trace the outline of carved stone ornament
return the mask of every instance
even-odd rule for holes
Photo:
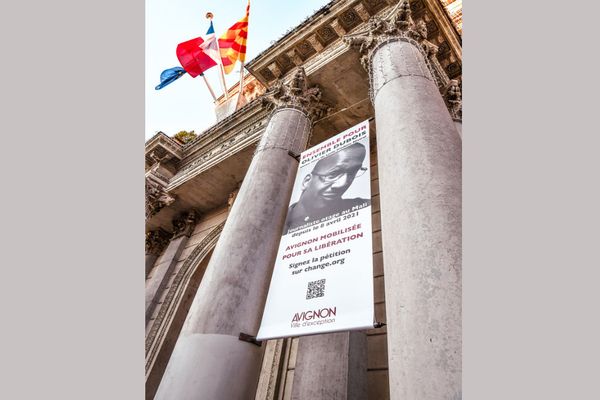
[[[161,163],[162,162],[166,162],[165,163],[173,158],[173,155],[169,153],[164,154],[162,157],[157,154],[157,151],[153,151],[149,154],[149,158],[152,159],[153,163],[151,170],[155,171],[156,170],[160,167]]]
[[[145,249],[146,254],[151,254],[157,256],[161,253],[169,242],[170,238],[170,234],[164,230],[160,229],[153,231],[146,232]]]
[[[370,71],[370,62],[373,51],[383,43],[390,41],[391,39],[404,38],[420,47],[424,53],[429,58],[435,55],[438,47],[426,41],[427,37],[427,28],[424,21],[414,22],[412,18],[409,0],[402,0],[385,16],[374,16],[369,19],[366,30],[345,36],[344,41],[351,46],[357,48],[362,55],[360,62],[367,71]]]
[[[233,191],[229,194],[227,202],[228,205],[228,209],[231,210],[239,192],[239,187]]]
[[[293,79],[285,85],[282,81],[278,81],[270,90],[266,92],[263,98],[264,105],[271,104],[278,108],[296,108],[306,113],[313,122],[325,116],[325,115],[332,108],[321,100],[322,94],[320,88],[314,86],[309,88],[304,68],[299,67],[294,74]]]
[[[190,237],[195,227],[197,219],[197,215],[195,211],[191,211],[181,215],[172,222],[174,229],[173,239],[174,239],[184,236]]]
[[[443,93],[443,96],[449,111],[453,119],[462,121],[462,95],[458,80],[450,80],[448,84],[447,84]]]
[[[150,218],[157,213],[164,207],[168,206],[173,203],[175,199],[172,195],[168,194],[160,184],[146,177],[145,193],[146,201],[146,208],[145,213],[146,219]]]

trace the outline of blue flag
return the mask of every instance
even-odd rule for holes
[[[155,90],[159,90],[163,88],[176,80],[187,72],[181,67],[172,67],[174,68],[167,69],[162,72],[160,76],[161,81],[160,84],[155,87]]]

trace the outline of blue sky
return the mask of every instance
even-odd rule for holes
[[[192,78],[187,74],[158,92],[154,88],[160,81],[160,73],[165,69],[180,65],[174,52],[178,43],[203,35],[208,31],[209,23],[205,16],[210,10],[214,15],[213,23],[218,37],[233,24],[244,16],[247,0],[210,1],[194,0],[146,0],[146,77],[145,81],[146,101],[146,114],[145,139],[151,138],[158,130],[171,136],[181,130],[193,130],[198,134],[215,123],[214,105],[212,98],[201,77]],[[294,27],[330,1],[328,0],[281,1],[269,0],[251,0],[246,62],[251,60],[274,41],[278,39],[289,29]],[[217,97],[222,93],[216,66],[205,73]],[[234,71],[225,77],[229,87],[239,81],[239,62]]]

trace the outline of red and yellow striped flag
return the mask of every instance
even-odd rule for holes
[[[250,1],[248,1],[245,17],[241,19],[232,26],[218,39],[223,68],[226,74],[230,73],[233,69],[236,61],[238,60],[243,63],[245,61],[246,49],[246,44],[248,32],[248,24]]]

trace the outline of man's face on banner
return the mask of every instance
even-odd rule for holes
[[[340,151],[317,162],[312,172],[304,178],[303,185],[302,202],[306,201],[318,207],[328,205],[340,199],[352,183],[357,174],[361,169],[366,153],[364,146],[358,145],[353,145]]]

